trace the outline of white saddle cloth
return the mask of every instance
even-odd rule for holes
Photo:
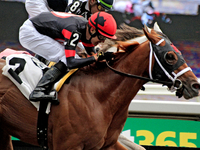
[[[43,75],[43,73],[42,69],[49,67],[47,66],[36,58],[30,55],[24,54],[12,54],[6,57],[6,65],[2,68],[3,72],[2,74],[8,77],[18,88],[24,96],[28,99],[30,94],[34,89],[39,81]],[[38,111],[40,102],[34,102],[30,101],[37,109]],[[50,108],[51,104],[49,102],[46,112],[47,114],[50,112]]]

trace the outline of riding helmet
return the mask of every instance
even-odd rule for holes
[[[97,12],[92,15],[88,20],[89,25],[95,29],[96,29],[97,32],[106,37],[112,39],[116,39],[117,37],[115,35],[117,29],[117,25],[115,20],[111,14],[101,11],[99,12]]]
[[[113,1],[115,0],[96,0],[99,2],[97,3],[101,3],[99,4],[107,10],[110,10],[112,8],[113,4]]]

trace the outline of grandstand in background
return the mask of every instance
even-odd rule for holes
[[[154,6],[156,11],[158,11],[162,13],[170,14],[174,14],[191,15],[198,15],[198,7],[200,3],[200,0],[152,0]]]

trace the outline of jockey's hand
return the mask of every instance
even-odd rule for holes
[[[86,53],[84,52],[79,52],[77,53],[79,57],[83,58],[87,58],[88,57]]]
[[[98,56],[97,55],[93,55],[96,61],[98,61]]]
[[[114,56],[112,52],[104,52],[106,53],[102,52],[98,52],[97,57],[98,57],[98,61],[107,60],[111,60]]]

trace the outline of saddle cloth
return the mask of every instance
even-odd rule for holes
[[[42,78],[43,74],[43,69],[49,68],[48,66],[41,62],[36,58],[30,55],[24,54],[12,54],[6,57],[6,64],[2,69],[2,74],[8,77],[18,88],[24,96],[28,99],[30,94],[34,89],[41,78]],[[69,72],[53,86],[56,91],[59,91],[66,79],[74,73],[77,69],[74,69]],[[37,109],[39,111],[40,102],[34,102],[30,101]],[[49,103],[47,108],[46,113],[49,114],[50,110],[51,103]]]

